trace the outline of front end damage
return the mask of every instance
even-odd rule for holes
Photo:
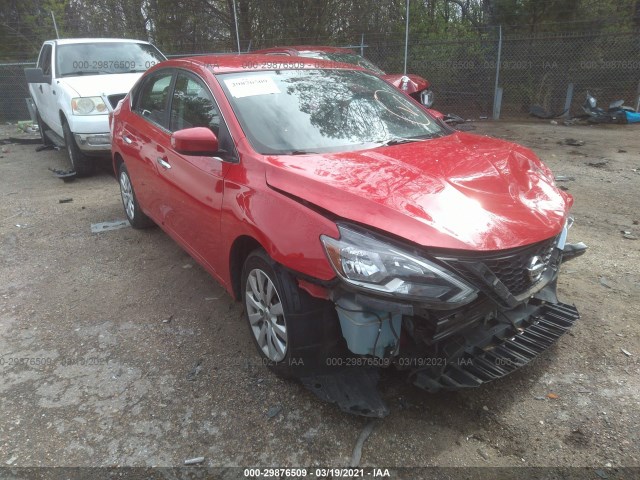
[[[576,322],[580,315],[575,307],[560,302],[555,294],[560,264],[583,254],[587,248],[583,243],[566,244],[569,220],[561,233],[555,237],[527,246],[492,252],[441,251],[410,257],[414,263],[402,264],[403,258],[410,258],[399,248],[394,253],[395,257],[390,260],[372,255],[368,249],[348,251],[349,247],[325,241],[328,255],[334,266],[341,261],[336,273],[344,280],[330,292],[340,321],[342,334],[352,357],[335,363],[333,372],[305,378],[303,382],[322,399],[337,403],[344,411],[369,416],[385,416],[388,412],[376,389],[378,367],[393,367],[405,373],[411,383],[429,392],[475,387],[508,374],[529,363],[549,347]],[[383,278],[378,269],[416,269],[404,277]],[[366,274],[378,281],[374,294],[364,288]],[[420,284],[419,276],[426,272],[436,272],[428,285]],[[428,297],[428,301],[415,300],[418,294]],[[423,265],[422,272],[414,265]],[[421,263],[414,258],[427,259]]]

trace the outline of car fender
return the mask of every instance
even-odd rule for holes
[[[326,282],[335,278],[335,273],[330,265],[319,237],[324,234],[339,239],[339,233],[334,221],[317,209],[301,200],[270,187],[265,183],[264,172],[262,178],[242,179],[237,173],[251,171],[240,169],[230,172],[225,178],[223,203],[221,215],[221,235],[226,243],[223,247],[223,251],[227,252],[227,260],[220,267],[220,276],[228,290],[232,293],[239,274],[233,260],[234,246],[238,238],[247,237],[253,239],[265,249],[269,256],[286,268],[306,278]]]

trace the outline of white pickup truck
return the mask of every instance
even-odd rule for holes
[[[148,68],[167,59],[156,47],[147,42],[134,40],[82,38],[52,40],[44,42],[39,55],[37,67],[24,69],[31,96],[36,106],[36,116],[44,145],[66,146],[71,166],[78,176],[90,176],[95,169],[94,157],[109,154],[111,146],[108,115]]]

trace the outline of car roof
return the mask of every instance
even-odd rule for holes
[[[289,69],[338,69],[368,71],[361,67],[350,64],[318,59],[303,57],[297,57],[289,59],[278,58],[272,55],[260,54],[217,54],[173,59],[159,64],[152,69],[154,70],[159,66],[176,66],[195,65],[206,68],[216,74],[244,71],[249,71],[247,72]]]
[[[132,39],[112,38],[70,38],[68,39],[56,39],[46,41],[51,42],[60,45],[70,44],[93,43],[112,43],[116,42],[121,43],[144,43],[146,44],[150,42],[139,40]]]
[[[352,49],[347,48],[328,46],[299,45],[298,45],[296,46],[283,46],[257,50],[253,53],[271,53],[286,52],[290,51],[295,52],[312,52],[335,53],[355,53]]]

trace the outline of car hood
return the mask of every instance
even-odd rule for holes
[[[412,74],[405,75],[401,74],[384,74],[382,78],[393,85],[397,88],[404,91],[409,94],[412,94],[427,89],[430,85],[427,80],[420,76]],[[403,89],[404,79],[407,76],[406,88]]]
[[[344,219],[370,226],[426,247],[487,251],[506,249],[534,243],[555,236],[562,230],[573,198],[556,187],[551,173],[530,150],[518,145],[492,138],[458,132],[437,139],[360,151],[335,154],[266,157],[266,181],[271,187],[308,202]]]
[[[94,75],[69,77],[61,77],[58,81],[74,90],[78,96],[98,96],[128,93],[135,83],[142,75],[142,73],[128,73],[124,74]]]

